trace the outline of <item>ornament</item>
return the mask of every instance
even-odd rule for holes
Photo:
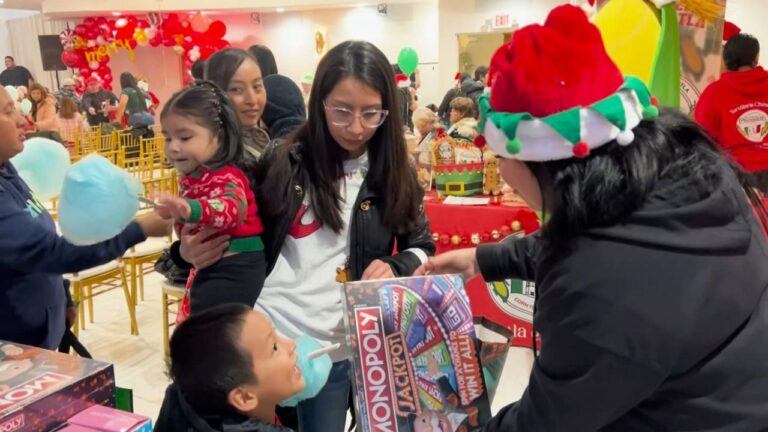
[[[493,240],[499,240],[500,238],[500,234],[498,230],[494,230],[491,232],[491,236]]]
[[[504,238],[511,234],[511,228],[505,225],[500,228],[500,233],[502,238]]]
[[[482,243],[486,243],[490,241],[490,234],[488,233],[483,233],[481,236],[481,241]]]
[[[451,238],[451,242],[452,244],[458,246],[460,243],[461,245],[461,237],[458,235],[453,235]]]
[[[443,245],[448,245],[450,242],[450,238],[447,234],[444,234],[440,235],[440,243]]]
[[[522,228],[521,224],[519,221],[515,220],[510,225],[511,228],[513,232],[516,232],[521,230]]]
[[[481,238],[479,233],[472,233],[471,238],[470,240],[473,245],[477,245],[480,244]]]
[[[485,147],[487,143],[485,137],[482,135],[478,135],[474,140],[474,144],[479,148],[483,148]]]
[[[434,242],[438,242],[440,240],[440,236],[439,233],[433,232],[431,236],[433,241]]]

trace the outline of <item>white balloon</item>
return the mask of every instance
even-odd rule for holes
[[[8,85],[4,87],[6,91],[9,95],[11,99],[11,100],[15,101],[19,99],[19,94],[15,86]]]

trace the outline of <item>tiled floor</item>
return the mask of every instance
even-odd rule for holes
[[[85,331],[81,331],[81,340],[95,358],[113,363],[115,367],[117,385],[133,389],[134,393],[135,412],[155,418],[159,410],[168,381],[162,352],[160,275],[152,274],[147,277],[145,301],[139,302],[136,313],[140,332],[139,336],[130,336],[127,310],[122,292],[117,289],[95,298],[95,324],[88,323]],[[519,399],[527,383],[532,357],[531,351],[526,349],[511,349],[492,408],[494,413],[507,404]]]

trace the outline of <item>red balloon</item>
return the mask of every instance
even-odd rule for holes
[[[131,24],[135,26],[136,25],[138,21],[136,17],[134,16],[129,16],[125,19],[127,19],[129,25],[131,25]]]
[[[85,25],[81,24],[79,24],[75,26],[74,30],[75,34],[76,34],[82,37],[87,33],[88,29]]]
[[[226,33],[227,29],[226,25],[221,21],[215,21],[211,23],[207,32],[210,37],[217,40],[223,38]]]
[[[113,78],[111,74],[109,73],[107,73],[103,75],[103,78],[105,82],[111,82]]]
[[[132,49],[135,49],[138,44],[136,40],[134,39],[130,39],[129,41],[129,45],[130,45]]]
[[[79,68],[79,72],[81,76],[85,77],[89,75],[90,75],[90,69],[86,67],[81,67],[83,68]]]
[[[96,19],[96,25],[99,26],[106,25],[108,21],[107,20],[105,17],[100,17]]]
[[[105,83],[103,86],[103,88],[109,91],[112,91],[112,87],[111,83]]]
[[[89,27],[93,26],[96,22],[96,20],[92,17],[88,17],[83,20],[83,24],[88,27]]]
[[[80,56],[76,52],[72,51],[63,51],[61,57],[62,63],[71,68],[74,68],[78,66],[80,62]]]
[[[83,37],[87,40],[94,40],[98,37],[99,33],[94,29],[88,29],[86,32],[85,37]]]
[[[161,40],[157,38],[153,38],[149,40],[149,43],[152,47],[156,47],[160,45],[161,44]]]

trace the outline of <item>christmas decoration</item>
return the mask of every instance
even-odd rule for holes
[[[216,51],[228,47],[229,43],[224,39],[227,29],[222,21],[213,21],[203,14],[197,13],[181,16],[174,13],[166,15],[151,13],[145,19],[134,16],[119,17],[116,21],[102,17],[88,17],[71,29],[60,32],[60,40],[64,49],[61,58],[65,65],[76,70],[75,75],[81,78],[75,90],[81,94],[84,90],[83,82],[93,75],[102,79],[105,90],[112,90],[112,72],[108,65],[111,56],[121,50],[129,52],[131,62],[135,59],[135,47],[140,46],[162,46],[173,47],[174,51],[184,59],[184,85],[192,81],[190,70],[193,62],[200,59],[205,60]]]
[[[474,246],[485,243],[496,242],[511,235],[524,236],[525,232],[520,221],[515,220],[507,224],[502,225],[494,229],[487,232],[472,232],[448,233],[432,232],[431,237],[434,243],[453,248],[460,246]]]
[[[515,32],[512,41],[498,49],[491,62],[491,68],[494,72],[494,84],[490,94],[481,96],[479,103],[481,115],[480,128],[490,149],[501,157],[529,161],[546,161],[588,156],[591,151],[617,139],[621,133],[624,144],[631,137],[628,133],[644,119],[649,119],[658,115],[658,109],[652,105],[650,92],[642,81],[634,77],[624,77],[606,53],[599,30],[588,21],[583,11],[576,6],[564,5],[553,10],[544,26],[528,26]],[[537,80],[531,80],[527,72],[533,67],[540,71]],[[559,59],[556,63],[537,65],[541,58]],[[589,67],[589,80],[583,80],[581,70]],[[578,39],[570,38],[571,34],[580,34]],[[586,58],[591,59],[587,64],[582,61]]]

